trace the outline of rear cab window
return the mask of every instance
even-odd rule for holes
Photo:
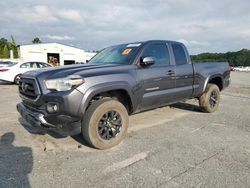
[[[178,44],[172,44],[172,48],[175,60],[176,65],[181,65],[188,64],[188,62],[186,54],[184,49],[182,45]]]

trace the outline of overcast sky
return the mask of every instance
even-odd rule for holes
[[[178,40],[184,42],[187,46],[192,55],[203,52],[218,52],[235,51],[244,48],[250,48],[250,0],[189,0],[130,0],[126,1],[110,0],[101,1],[91,0],[73,0],[69,1],[65,0],[18,0],[14,1],[0,0],[0,37],[10,38],[10,34],[14,36],[18,44],[29,44],[36,35],[44,42],[57,42],[82,48],[86,50],[97,50],[113,44],[154,39],[159,39]]]

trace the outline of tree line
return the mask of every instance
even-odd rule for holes
[[[15,40],[13,36],[11,36],[11,40],[9,42],[7,39],[3,38],[0,39],[0,58],[10,58],[10,50],[14,51],[13,52],[13,56],[14,58],[18,58],[18,48],[16,44]]]
[[[232,66],[250,66],[250,50],[244,49],[241,50],[236,52],[218,53],[204,53],[196,55],[192,55],[191,58],[194,63],[201,62],[227,62]]]
[[[13,36],[11,36],[11,40],[10,41],[5,38],[1,38],[0,41],[0,59],[5,59],[10,58],[10,52],[12,49],[13,53],[13,57],[15,58],[19,58],[18,49],[18,47]],[[32,41],[33,44],[38,44],[42,42],[38,37],[35,37]]]

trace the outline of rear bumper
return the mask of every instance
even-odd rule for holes
[[[36,127],[42,129],[46,131],[53,131],[63,136],[68,136],[75,135],[81,133],[81,122],[80,120],[76,121],[74,118],[60,114],[56,114],[54,118],[52,117],[49,118],[49,123],[47,119],[46,121],[46,117],[43,113],[36,111],[31,110],[26,107],[23,103],[19,103],[18,105],[17,103],[17,110],[25,121],[35,128]]]

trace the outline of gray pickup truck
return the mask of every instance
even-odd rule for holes
[[[80,65],[68,66],[28,72],[22,75],[19,85],[19,91],[22,102],[17,105],[17,110],[26,121],[32,126],[41,128],[47,131],[51,130],[64,136],[74,135],[82,133],[83,137],[91,146],[101,149],[106,149],[114,146],[120,143],[125,136],[128,128],[129,120],[128,116],[135,113],[175,103],[186,99],[197,98],[202,111],[211,113],[215,111],[218,107],[220,99],[220,92],[228,86],[230,82],[230,67],[228,63],[210,63],[192,64],[190,57],[186,48],[182,43],[171,41],[153,40],[155,41],[138,42],[118,45],[106,48],[95,56],[86,65]]]

